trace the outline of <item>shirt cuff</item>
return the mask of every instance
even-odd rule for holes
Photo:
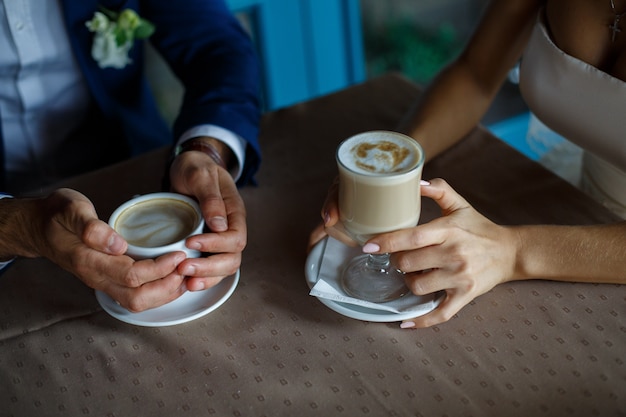
[[[15,260],[15,258],[12,259],[7,261],[0,262],[0,273],[3,270]]]
[[[196,137],[205,136],[214,138],[226,144],[231,150],[236,157],[237,163],[232,169],[231,175],[233,176],[235,182],[238,180],[242,173],[245,160],[245,149],[247,144],[245,140],[231,131],[216,125],[206,124],[208,125],[201,125],[191,128],[182,134],[180,138],[176,144],[176,148],[186,141]]]

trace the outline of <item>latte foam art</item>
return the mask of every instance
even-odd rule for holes
[[[361,170],[368,171],[375,173],[392,173],[404,169],[406,164],[407,159],[411,154],[410,150],[393,142],[384,140],[382,141],[373,143],[365,142],[359,144],[353,147],[351,151],[354,156],[355,163]]]
[[[376,131],[359,134],[347,139],[341,143],[337,150],[337,160],[346,168],[356,173],[375,176],[381,176],[394,175],[410,171],[417,166],[422,155],[421,149],[417,143],[404,135],[381,131]]]

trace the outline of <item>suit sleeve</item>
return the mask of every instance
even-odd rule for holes
[[[246,141],[245,164],[239,183],[248,182],[260,164],[260,150],[258,139],[260,112],[259,94],[260,86],[258,59],[250,37],[222,0],[151,0],[142,2],[140,14],[153,22],[156,28],[151,40],[155,47],[163,56],[182,83],[185,89],[181,110],[174,124],[174,137],[179,137],[182,133],[195,126],[205,124],[213,124],[232,131]]]

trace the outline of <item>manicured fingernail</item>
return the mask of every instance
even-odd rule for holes
[[[211,230],[215,232],[220,232],[228,230],[228,226],[226,218],[219,216],[218,216],[211,218],[209,221],[209,226]]]
[[[374,253],[380,251],[380,247],[378,244],[372,243],[367,243],[367,244],[363,246],[362,251],[365,253]]]
[[[329,223],[330,219],[330,214],[328,212],[324,212],[323,217],[324,223],[325,225]]]
[[[411,328],[415,327],[415,323],[411,321],[405,321],[400,324],[400,327],[404,329]]]
[[[429,186],[430,184],[430,182],[425,180],[421,180],[420,183],[421,185],[425,186]]]

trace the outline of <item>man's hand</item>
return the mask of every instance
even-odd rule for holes
[[[170,169],[170,178],[173,191],[197,199],[210,232],[187,239],[187,247],[211,254],[205,258],[191,258],[184,261],[178,266],[178,272],[187,277],[187,289],[192,290],[201,290],[214,286],[224,278],[235,273],[241,265],[242,253],[247,243],[246,213],[244,204],[232,176],[213,158],[204,152],[194,150],[181,153],[176,157]],[[222,160],[228,165],[229,149],[217,140],[206,138],[207,142],[219,152]]]
[[[162,305],[179,297],[186,289],[183,275],[177,271],[177,267],[184,259],[184,253],[179,252],[168,254],[153,260],[135,261],[124,254],[127,247],[126,241],[104,222],[99,220],[92,203],[81,193],[68,189],[59,189],[46,198],[26,199],[0,199],[0,230],[5,238],[0,245],[0,254],[4,257],[16,256],[33,257],[45,257],[75,275],[90,287],[104,292],[130,311],[140,311]]]

